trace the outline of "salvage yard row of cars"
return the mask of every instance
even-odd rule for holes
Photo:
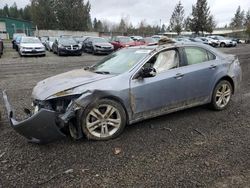
[[[131,36],[115,36],[108,40],[104,38],[99,37],[87,36],[72,36],[64,35],[59,37],[55,37],[45,36],[39,38],[39,40],[35,37],[28,37],[24,34],[15,34],[12,42],[13,44],[13,48],[19,52],[20,56],[29,55],[35,55],[46,56],[46,50],[51,51],[59,56],[64,55],[80,55],[84,52],[95,54],[109,54],[119,49],[126,47],[138,46],[145,45],[156,45],[163,36],[155,35],[151,37]],[[192,42],[205,44],[209,45],[213,47],[233,47],[237,46],[238,41],[220,36],[209,36],[205,37],[197,37],[193,38],[187,37],[179,37],[171,39],[177,43],[180,42]]]
[[[32,94],[33,101],[31,110],[25,109],[27,118],[20,122],[16,120],[11,106],[6,91],[3,92],[4,101],[10,121],[12,127],[20,134],[27,138],[30,142],[39,143],[48,143],[68,136],[74,139],[80,139],[85,136],[89,139],[96,140],[107,140],[115,138],[121,134],[126,125],[135,123],[143,120],[200,105],[207,104],[214,110],[223,110],[228,107],[232,97],[238,91],[242,76],[241,67],[238,58],[234,55],[225,54],[206,44],[190,42],[184,43],[160,39],[159,45],[148,45],[127,47],[116,51],[95,64],[89,67],[82,68],[51,77],[41,81],[34,87]],[[100,40],[91,43],[99,45]],[[118,38],[124,41],[124,38]],[[88,48],[92,50],[90,45]]]

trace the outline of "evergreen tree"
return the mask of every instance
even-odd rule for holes
[[[247,27],[250,23],[250,10],[248,10],[245,17],[244,22],[244,26]]]
[[[37,25],[39,29],[57,29],[57,21],[55,5],[56,5],[54,1],[52,0],[31,0],[31,4],[30,11],[32,19],[32,20],[36,26]]]
[[[118,27],[118,32],[121,32],[123,35],[127,30],[127,26],[125,21],[122,17],[121,19]]]
[[[197,34],[199,34],[199,32],[203,32],[202,33],[206,31],[208,32],[212,32],[213,31],[213,27],[215,22],[213,17],[210,15],[210,11],[207,2],[207,0],[197,0],[197,2],[195,6],[193,4],[192,9],[192,14],[189,21],[190,29]]]
[[[3,16],[8,17],[10,16],[9,12],[9,8],[7,4],[3,7]]]
[[[25,20],[31,20],[31,7],[32,6],[28,5],[24,7],[26,8],[23,9],[23,17],[21,17]]]
[[[184,25],[184,9],[180,1],[179,2],[176,6],[172,14],[170,21],[170,26],[171,30],[177,32],[177,33],[179,36],[181,32]]]
[[[14,3],[9,9],[9,17],[15,18],[19,18],[19,11],[18,11],[16,3]]]
[[[31,13],[33,22],[37,25],[39,29],[52,29],[73,30],[77,30],[86,31],[92,29],[92,23],[90,15],[90,11],[91,7],[89,0],[85,5],[84,0],[31,0]]]
[[[98,19],[94,18],[93,23],[93,30],[96,31],[97,31],[98,27],[97,24],[97,20]]]
[[[237,9],[235,14],[231,21],[230,26],[234,29],[238,29],[243,28],[244,22],[244,13],[243,9],[241,12],[241,8],[240,5]]]
[[[246,14],[245,21],[244,20],[244,25],[246,28],[246,32],[250,38],[250,10],[248,10]]]

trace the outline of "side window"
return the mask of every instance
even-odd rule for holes
[[[164,51],[157,54],[150,59],[144,66],[145,67],[151,67],[155,68],[157,74],[158,74],[171,69],[176,68],[179,66],[179,55],[177,51],[175,50],[167,50],[169,51]]]
[[[209,60],[208,56],[207,51],[201,48],[191,47],[186,47],[185,50],[186,55],[188,63],[188,65],[191,65],[201,63]]]
[[[210,52],[208,50],[207,52],[209,61],[210,60],[215,60],[216,58],[216,56]]]

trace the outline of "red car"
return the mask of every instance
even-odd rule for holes
[[[138,42],[133,40],[129,37],[123,36],[115,36],[117,37],[113,37],[110,43],[114,46],[114,50],[115,50],[126,47],[137,46],[142,45],[141,42]]]

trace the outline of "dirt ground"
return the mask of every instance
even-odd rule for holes
[[[205,106],[190,109],[149,120],[126,127],[124,132],[118,139],[102,142],[96,142],[85,139],[77,142],[67,139],[46,145],[37,145],[29,143],[12,129],[7,121],[2,99],[0,99],[0,109],[3,113],[2,121],[0,121],[0,187],[219,187],[250,187],[250,51],[250,45],[239,45],[238,47],[221,49],[227,53],[238,54],[241,63],[243,72],[242,90],[234,98],[228,109],[221,112],[215,112],[210,110]],[[60,57],[48,52],[46,57],[20,58],[14,50],[10,48],[10,44],[6,44],[4,54],[0,61],[0,90],[7,89],[11,103],[15,106],[18,119],[23,117],[22,108],[30,106],[31,102],[30,98],[32,89],[38,81],[53,75],[92,64],[103,57],[84,54],[80,57]]]

